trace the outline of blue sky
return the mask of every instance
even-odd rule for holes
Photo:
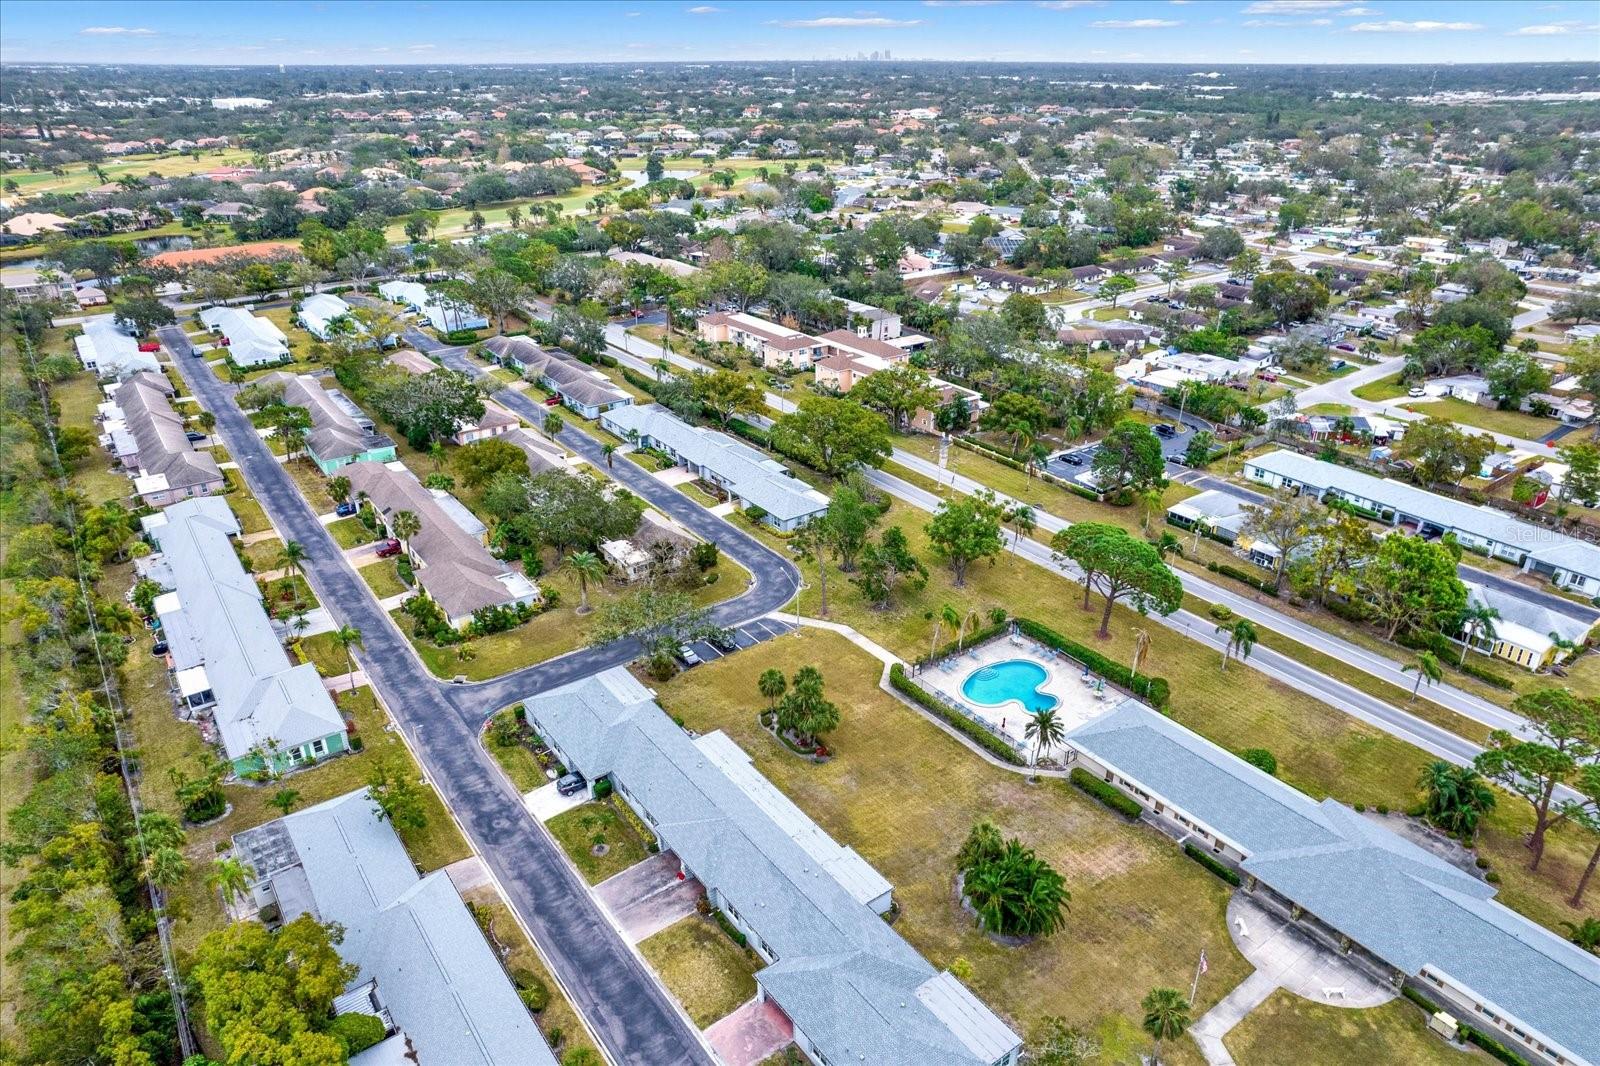
[[[0,61],[359,64],[767,59],[830,59],[886,50],[896,59],[1109,61],[1205,63],[1595,61],[1600,79],[1600,5],[1593,0],[1447,3],[1383,0],[847,0],[836,3],[726,0],[596,0],[556,3],[274,0],[263,2],[75,2],[11,0],[0,6]]]

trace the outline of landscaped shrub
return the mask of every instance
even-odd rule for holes
[[[1214,856],[1190,843],[1185,843],[1184,848],[1186,855],[1231,885],[1237,887],[1243,883],[1238,873],[1218,860]]]
[[[1232,621],[1235,616],[1232,609],[1223,604],[1212,604],[1207,611],[1208,616],[1214,620],[1220,622],[1225,622]]]
[[[901,663],[894,663],[890,670],[890,684],[899,692],[976,742],[986,750],[1005,761],[1017,765],[1025,765],[1025,760],[1010,746],[979,724],[963,716],[946,705],[936,697],[910,679]]]
[[[373,1015],[361,1013],[347,1013],[337,1015],[328,1023],[328,1032],[345,1046],[347,1056],[353,1056],[375,1045],[384,1039],[386,1028],[382,1020]]]
[[[1278,590],[1272,582],[1263,580],[1234,566],[1212,562],[1207,562],[1207,569],[1213,572],[1245,584],[1264,594],[1277,598],[1279,594]]]
[[[408,587],[415,587],[415,573],[409,558],[404,555],[400,555],[395,558],[397,577]]]
[[[570,1048],[563,1056],[561,1062],[563,1066],[604,1066],[604,1061],[594,1049],[586,1047]]]
[[[511,971],[511,977],[521,999],[530,1012],[537,1013],[545,1009],[549,1001],[550,993],[547,985],[540,977],[525,967],[517,967]]]
[[[771,437],[768,432],[739,419],[731,419],[725,427],[729,432],[752,442],[762,448],[771,448]]]
[[[1065,637],[1046,626],[1028,619],[1018,618],[1016,624],[1019,630],[1028,637],[1064,653],[1082,663],[1092,671],[1125,689],[1145,698],[1156,708],[1164,709],[1170,701],[1170,686],[1164,678],[1141,674],[1136,676],[1125,666],[1090,648]]]
[[[597,800],[603,799],[611,795],[613,791],[613,787],[610,778],[602,778],[594,783],[593,788],[593,797]]]
[[[1510,1066],[1528,1066],[1527,1060],[1506,1047],[1493,1037],[1473,1027],[1463,1024],[1458,1031],[1464,1040],[1477,1046],[1493,1057]]]
[[[473,330],[452,330],[444,333],[444,341],[450,345],[469,345],[477,342],[477,333]]]
[[[1111,809],[1131,819],[1138,819],[1144,811],[1137,802],[1107,782],[1094,776],[1080,766],[1070,771],[1069,780],[1073,785]]]
[[[1240,757],[1246,762],[1275,777],[1277,769],[1277,762],[1274,755],[1268,750],[1261,748],[1250,748],[1240,753]]]
[[[648,377],[628,367],[621,367],[621,374],[625,382],[649,395],[654,396],[658,382],[653,378]]]
[[[748,949],[748,938],[743,932],[736,928],[721,910],[713,910],[713,917],[717,923],[730,938],[742,948]]]
[[[1421,992],[1408,983],[1402,986],[1401,991],[1403,996],[1417,1005],[1430,1015],[1436,1012],[1439,1008]]]
[[[184,818],[191,823],[204,823],[219,817],[225,812],[227,805],[226,797],[221,788],[215,786],[196,795],[184,808]]]

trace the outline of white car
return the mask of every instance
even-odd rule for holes
[[[1412,386],[1408,391],[1408,396],[1412,398],[1417,398],[1424,397],[1426,394],[1425,389],[1421,386]]]

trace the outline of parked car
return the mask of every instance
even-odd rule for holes
[[[677,650],[678,657],[684,664],[686,668],[691,668],[695,666],[700,665],[702,661],[689,644],[681,644]]]
[[[725,653],[729,653],[738,650],[739,646],[734,632],[731,630],[724,633],[720,633],[710,638],[708,642],[717,649]]]
[[[399,541],[391,538],[380,545],[376,552],[377,558],[389,558],[398,555],[402,549]]]
[[[186,433],[186,439],[190,442],[198,442],[206,439],[206,434],[191,431]]]
[[[149,353],[158,352],[162,346],[158,340],[148,340],[141,342],[138,346],[138,351],[144,353]]]
[[[559,778],[555,784],[560,795],[569,796],[582,792],[587,788],[587,783],[584,777],[579,772],[571,772]]]
[[[1408,391],[1407,395],[1412,398],[1419,398],[1425,396],[1425,389],[1421,386],[1412,386]]]
[[[1154,426],[1154,432],[1159,436],[1167,438],[1175,437],[1178,433],[1177,428],[1171,424],[1165,423],[1160,423]]]
[[[152,653],[157,656],[166,655],[170,649],[167,641],[163,639],[159,639],[152,645]]]
[[[1257,374],[1258,379],[1271,383],[1275,383],[1279,380],[1275,373],[1268,371],[1262,371]]]
[[[543,401],[545,406],[550,407],[555,407],[560,406],[562,401],[560,395],[554,395]]]
[[[336,515],[343,517],[348,517],[357,514],[358,508],[354,501],[347,500],[338,504],[336,508]]]
[[[1083,465],[1085,460],[1082,454],[1070,452],[1060,454],[1057,458],[1060,462],[1074,467]]]

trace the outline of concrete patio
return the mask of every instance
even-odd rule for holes
[[[779,1008],[769,1001],[755,998],[703,1030],[706,1038],[726,1066],[753,1066],[775,1054],[793,1040],[793,1026]]]
[[[1016,699],[994,706],[975,703],[964,695],[961,687],[974,672],[1001,662],[1023,660],[1038,664],[1048,675],[1038,690],[1057,698],[1056,713],[1067,732],[1118,705],[1123,696],[1107,684],[1098,692],[1085,679],[1082,666],[1023,636],[1001,636],[921,669],[916,681],[962,707],[996,731],[1019,744],[1030,743],[1025,731],[1032,717]]]
[[[704,887],[695,878],[679,878],[680,861],[670,852],[663,852],[641,861],[594,887],[594,894],[611,914],[627,940],[636,944],[695,912],[697,902],[704,893]]]

